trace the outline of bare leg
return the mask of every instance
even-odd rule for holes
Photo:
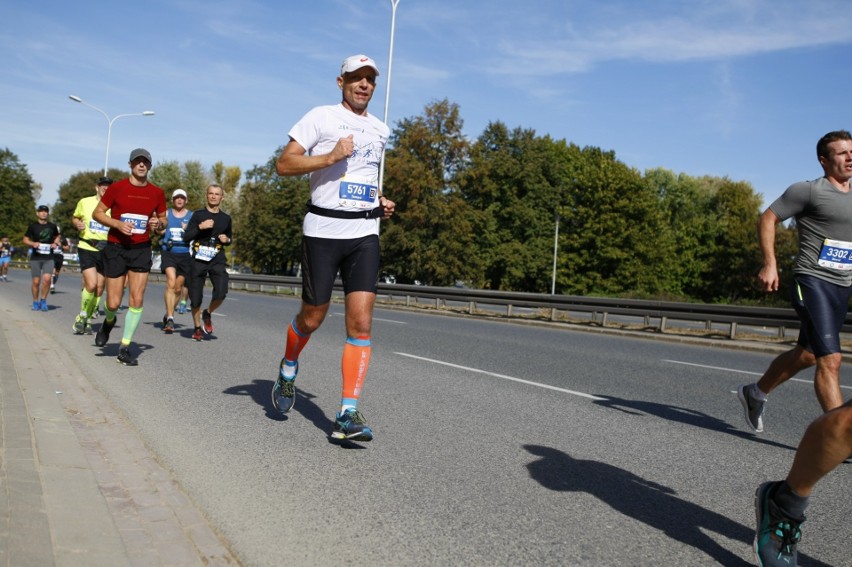
[[[817,398],[823,410],[827,412],[843,405],[843,397],[841,393],[839,382],[839,375],[841,363],[841,353],[836,353],[820,357],[816,361],[817,366],[815,374],[814,385]]]
[[[768,394],[802,370],[812,366],[817,362],[813,354],[803,349],[799,345],[791,350],[783,353],[775,358],[757,383],[758,388],[763,392]]]
[[[790,488],[797,494],[804,497],[810,496],[817,482],[852,454],[852,402],[850,402],[817,418],[807,429],[800,443],[786,481]]]

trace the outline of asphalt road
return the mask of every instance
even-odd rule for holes
[[[374,442],[341,446],[328,440],[340,395],[340,358],[344,336],[342,306],[334,305],[325,324],[312,338],[301,357],[297,404],[287,418],[276,415],[268,399],[283,349],[284,331],[298,308],[297,299],[233,292],[214,318],[215,336],[201,343],[192,342],[190,315],[177,316],[178,331],[169,337],[160,331],[163,285],[150,284],[142,323],[136,333],[140,366],[127,369],[115,363],[120,325],[105,349],[95,348],[92,337],[71,335],[71,323],[79,308],[78,275],[63,275],[44,322],[88,372],[89,380],[110,398],[227,540],[246,566],[359,564],[368,565],[751,565],[754,490],[761,481],[784,477],[804,428],[820,413],[808,372],[774,392],[766,410],[766,433],[758,437],[746,432],[734,388],[756,379],[772,358],[771,354],[385,309],[375,311],[372,360],[361,408],[376,433]],[[849,524],[852,465],[845,464],[822,482],[813,498],[800,549],[802,565],[852,566],[852,539]],[[0,285],[0,292],[30,303],[26,272],[13,272],[13,282]],[[841,375],[847,398],[852,394],[852,375],[848,364]]]

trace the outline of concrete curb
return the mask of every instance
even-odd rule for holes
[[[240,565],[234,555],[129,424],[88,380],[61,344],[52,339],[28,313],[0,297],[0,441],[0,564],[22,566],[181,566]]]

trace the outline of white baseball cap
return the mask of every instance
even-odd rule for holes
[[[368,66],[375,70],[377,76],[380,74],[377,66],[371,58],[363,54],[359,54],[348,57],[344,60],[341,69],[341,77],[346,73],[351,73],[363,67]]]
[[[173,191],[172,195],[172,199],[177,198],[175,197],[181,196],[186,199],[187,197],[187,193],[182,189],[177,188]]]

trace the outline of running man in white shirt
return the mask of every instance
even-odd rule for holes
[[[277,162],[277,173],[283,176],[310,175],[311,201],[303,225],[303,288],[301,309],[288,327],[286,346],[272,394],[273,405],[281,412],[289,412],[295,401],[295,378],[298,371],[298,357],[313,332],[319,328],[328,312],[335,277],[339,270],[344,285],[346,338],[342,358],[342,399],[331,436],[335,439],[370,441],[374,435],[357,407],[371,355],[371,328],[380,266],[379,221],[392,216],[396,204],[379,193],[379,167],[390,131],[383,122],[366,111],[375,89],[379,71],[374,61],[365,55],[354,55],[344,60],[337,83],[342,93],[341,104],[314,107],[289,132],[289,140]]]

